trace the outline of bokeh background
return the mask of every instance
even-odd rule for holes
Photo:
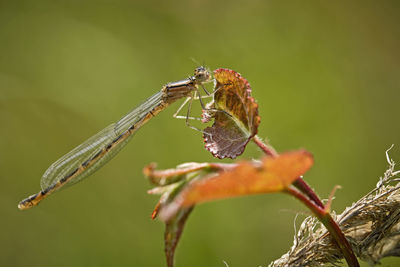
[[[191,57],[213,69],[221,67],[235,69],[250,81],[262,118],[259,135],[267,138],[280,151],[306,148],[315,155],[316,164],[305,178],[324,199],[335,185],[341,185],[343,189],[337,192],[333,207],[338,213],[373,188],[386,168],[385,151],[393,143],[392,157],[400,163],[399,105],[400,97],[400,6],[398,1],[248,1],[100,1],[0,1],[0,266],[164,266],[162,222],[149,220],[156,198],[145,193],[151,187],[142,174],[142,167],[151,162],[157,162],[160,168],[168,168],[189,161],[217,161],[203,148],[202,135],[186,127],[183,121],[171,118],[179,104],[171,107],[141,129],[126,148],[112,161],[84,182],[55,194],[35,209],[23,212],[17,210],[17,203],[23,198],[38,191],[41,175],[51,163],[87,138],[119,118],[168,82],[181,79],[191,75],[196,65]],[[287,251],[292,244],[295,213],[308,213],[296,200],[286,195],[275,194],[240,198],[205,204],[197,207],[189,219],[176,255],[176,266],[224,266],[223,259],[231,266],[264,266]],[[261,152],[251,143],[241,159],[259,158]],[[382,266],[398,266],[400,259],[385,259]]]

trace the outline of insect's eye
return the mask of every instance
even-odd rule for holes
[[[198,67],[197,67],[195,71],[195,72],[199,73],[197,72],[204,72],[205,70],[206,69],[202,66]]]

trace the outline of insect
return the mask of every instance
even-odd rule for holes
[[[137,130],[152,118],[171,104],[179,99],[188,98],[173,116],[180,118],[177,114],[189,100],[189,106],[188,113],[186,117],[186,123],[189,127],[194,128],[188,124],[190,107],[193,100],[199,92],[199,87],[203,88],[205,92],[209,95],[208,91],[204,88],[203,84],[211,81],[211,74],[205,67],[201,66],[195,69],[193,76],[183,80],[168,83],[163,88],[116,122],[110,125],[78,146],[55,162],[46,170],[41,179],[41,186],[42,190],[38,193],[30,196],[19,203],[17,207],[21,210],[32,208],[49,195],[68,184],[73,184],[80,181],[93,173],[104,165],[120,151],[129,141]],[[200,104],[204,106],[201,100],[199,96]]]

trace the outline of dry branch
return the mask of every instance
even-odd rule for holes
[[[342,214],[336,216],[332,215],[338,223],[352,247],[357,257],[367,262],[372,266],[378,263],[380,259],[390,256],[400,256],[400,185],[399,180],[400,171],[394,171],[395,163],[388,155],[390,149],[385,152],[389,167],[381,178],[377,184],[376,188],[346,209]],[[339,265],[343,257],[339,249],[333,242],[324,226],[314,217],[310,216],[303,221],[298,231],[295,235],[293,245],[289,251],[280,258],[271,263],[269,267],[294,266],[331,266]]]

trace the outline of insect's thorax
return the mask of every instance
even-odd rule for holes
[[[186,97],[190,95],[192,91],[196,90],[196,87],[195,80],[191,78],[187,79],[169,83],[163,87],[162,91],[164,95],[163,96],[164,102],[169,104],[181,98],[182,98]]]

